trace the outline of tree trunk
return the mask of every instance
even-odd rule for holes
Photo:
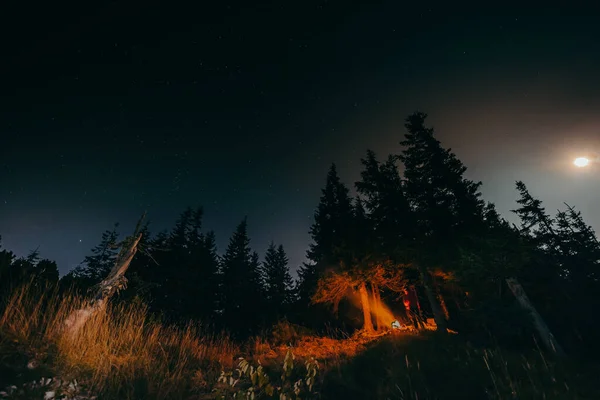
[[[437,296],[443,313],[446,320],[449,320],[449,311],[446,304],[444,299],[441,293],[438,292]]]
[[[446,320],[450,320],[449,311],[447,305],[442,293],[441,286],[439,282],[441,280],[439,280],[434,277],[432,280],[432,284],[435,288],[436,296]],[[444,281],[442,278],[442,282]]]
[[[386,328],[383,326],[385,325],[383,319],[381,315],[382,310],[381,297],[379,288],[374,282],[371,286],[373,302],[373,314],[375,317],[376,327],[377,331],[381,331]]]
[[[447,333],[447,322],[434,294],[432,287],[430,274],[426,267],[419,265],[419,269],[423,285],[434,316],[434,319],[437,327],[437,331],[440,332]]]
[[[369,297],[365,282],[362,282],[359,287],[359,291],[361,302],[363,312],[364,322],[363,328],[366,333],[373,333],[374,331],[371,316],[371,311],[369,301]]]
[[[143,235],[139,231],[145,214],[138,223],[134,236],[130,237],[127,247],[123,247],[117,258],[115,265],[107,277],[100,283],[95,295],[89,303],[80,309],[74,310],[64,322],[64,327],[67,333],[71,335],[77,333],[82,326],[97,312],[104,309],[109,299],[119,290],[125,286],[126,280],[124,275],[137,251],[137,246]]]
[[[516,278],[507,278],[506,282],[512,292],[521,306],[530,316],[541,338],[548,349],[559,355],[565,355],[562,349],[538,312],[535,308],[526,294],[523,288]]]

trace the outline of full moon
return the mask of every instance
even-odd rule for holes
[[[578,167],[586,167],[588,164],[589,166],[590,161],[588,158],[584,157],[579,157],[574,160],[574,165]]]

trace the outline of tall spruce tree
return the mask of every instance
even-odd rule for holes
[[[170,233],[160,233],[149,245],[152,257],[145,261],[146,265],[142,279],[150,288],[153,309],[160,311],[171,319],[182,321],[193,319],[199,319],[205,321],[213,319],[216,307],[218,284],[218,260],[215,243],[214,232],[202,233],[203,208],[199,207],[194,209],[188,206],[180,215]]]
[[[312,299],[317,289],[318,280],[322,277],[328,268],[335,268],[339,265],[341,255],[346,251],[353,218],[353,210],[352,203],[348,188],[340,180],[335,164],[332,164],[328,172],[325,186],[322,190],[322,194],[314,216],[314,222],[310,229],[310,233],[312,241],[307,252],[308,261],[301,266],[298,273],[299,279],[297,288],[298,298],[298,312],[302,317],[303,322],[314,327],[322,326],[326,320],[330,320],[330,312],[321,305],[311,305]]]
[[[221,292],[220,307],[224,325],[234,333],[243,336],[250,334],[257,328],[259,323],[257,316],[261,312],[260,308],[263,304],[263,294],[257,253],[252,252],[247,231],[247,219],[245,218],[238,226],[230,239],[229,244],[222,258],[221,271]]]
[[[556,218],[557,226],[556,233],[560,240],[560,262],[565,274],[565,279],[572,285],[580,290],[597,290],[600,286],[600,244],[597,236],[593,228],[584,221],[580,211],[575,210],[572,206],[566,205],[567,209],[563,211],[559,211]]]
[[[216,239],[213,231],[209,231],[201,236],[201,241],[195,250],[194,255],[194,262],[197,267],[195,276],[196,284],[194,288],[196,299],[196,312],[199,318],[206,320],[213,320],[218,306],[219,294],[219,257],[217,253]]]
[[[322,194],[314,218],[314,222],[311,226],[310,233],[312,241],[307,252],[308,263],[303,264],[299,273],[300,281],[299,285],[301,300],[308,304],[316,288],[316,281],[326,268],[337,265],[339,261],[340,251],[346,247],[347,237],[352,219],[352,204],[348,189],[340,180],[335,164],[332,164],[327,175],[325,186],[322,190]]]
[[[548,245],[556,235],[554,231],[554,221],[546,212],[541,200],[534,198],[530,193],[525,184],[521,181],[516,181],[516,187],[521,197],[517,201],[520,207],[512,211],[520,218],[521,224],[520,228],[521,232],[537,241],[540,246]]]
[[[149,240],[145,247],[151,261],[135,265],[140,267],[135,270],[140,274],[141,279],[144,283],[144,288],[139,293],[149,305],[151,310],[156,313],[162,312],[166,314],[170,311],[168,307],[170,300],[167,288],[172,286],[169,281],[172,277],[171,264],[169,258],[169,231],[163,230]]]
[[[314,217],[314,222],[310,229],[310,233],[312,240],[307,255],[309,260],[324,266],[337,263],[339,252],[346,247],[347,239],[345,235],[352,223],[352,201],[347,186],[342,183],[337,172],[336,164],[332,164],[328,173],[325,187],[322,191],[322,195]]]
[[[293,300],[293,281],[288,268],[288,258],[282,245],[276,246],[272,241],[265,254],[263,265],[267,306],[272,321],[278,320],[286,315]]]
[[[533,197],[526,186],[522,181],[516,181],[516,187],[521,197],[517,201],[520,207],[511,211],[520,218],[520,225],[519,230],[531,253],[530,260],[522,272],[522,278],[526,281],[537,281],[544,284],[538,287],[542,290],[547,292],[541,300],[545,302],[553,294],[547,291],[552,285],[556,285],[565,272],[560,261],[560,240],[555,231],[555,220],[546,212],[542,201]]]
[[[214,291],[217,284],[216,277],[218,270],[216,248],[213,234],[209,233],[205,235],[202,231],[203,209],[199,207],[189,212],[189,218],[184,229],[185,241],[184,248],[176,247],[176,254],[180,257],[181,263],[177,275],[178,279],[181,314],[186,318],[212,320],[215,309],[215,302]],[[182,219],[187,215],[183,214]]]
[[[188,296],[193,289],[194,280],[191,273],[191,257],[192,249],[195,244],[192,237],[193,225],[199,223],[198,219],[195,215],[195,210],[188,206],[180,215],[176,222],[174,227],[169,236],[168,244],[167,260],[168,264],[161,269],[164,275],[164,289],[168,294],[165,305],[171,316],[184,320],[190,318],[188,304],[192,302]]]
[[[405,148],[398,157],[404,163],[405,193],[417,217],[417,224],[423,237],[433,238],[438,242],[441,238],[445,241],[460,234],[469,232],[474,234],[483,227],[485,203],[481,200],[480,183],[465,179],[464,174],[467,169],[450,149],[444,149],[439,141],[434,136],[434,129],[425,127],[426,114],[417,112],[407,117],[405,126],[407,130],[404,140],[399,143]]]
[[[466,168],[450,149],[444,149],[434,135],[434,130],[425,126],[426,114],[417,112],[407,117],[405,125],[407,132],[404,140],[399,143],[405,148],[399,156],[404,165],[404,191],[416,218],[416,244],[417,252],[415,261],[420,269],[421,278],[439,330],[446,331],[446,322],[435,296],[432,286],[430,267],[442,267],[450,270],[460,262],[459,244],[465,236],[482,234],[486,228],[484,215],[485,204],[480,198],[479,188],[481,184],[464,178]]]
[[[397,164],[397,157],[390,155],[384,164],[378,161],[374,152],[369,149],[365,158],[361,160],[363,167],[361,174],[361,180],[355,183],[358,193],[364,197],[364,204],[373,227],[373,244],[379,253],[391,257],[406,254],[406,251],[414,237],[414,224],[412,211],[404,193],[403,185]]]
[[[352,305],[362,311],[363,328],[368,334],[374,330],[373,317],[375,315],[378,328],[385,326],[389,327],[391,320],[384,323],[381,313],[382,309],[380,302],[380,288],[383,287],[398,292],[403,284],[403,277],[397,273],[398,269],[389,263],[385,256],[380,255],[373,245],[373,224],[367,215],[360,199],[355,199],[353,206],[351,219],[345,233],[345,247],[339,249],[336,253],[338,264],[330,267],[326,273],[319,277],[317,290],[312,299],[317,304],[324,303],[333,305],[335,310],[342,300],[349,300]]]

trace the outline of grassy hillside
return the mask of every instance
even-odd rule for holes
[[[71,337],[61,332],[62,323],[70,311],[82,304],[76,297],[58,297],[55,292],[42,296],[35,288],[25,287],[15,292],[5,306],[0,319],[0,388],[14,385],[17,389],[7,389],[4,396],[10,398],[44,398],[45,393],[79,393],[79,398],[134,399],[193,399],[233,397],[235,393],[254,393],[257,398],[278,398],[283,391],[293,398],[300,392],[301,398],[348,399],[557,399],[600,398],[595,379],[600,371],[597,365],[581,365],[572,360],[557,361],[538,349],[520,353],[499,348],[478,347],[466,342],[460,334],[441,337],[431,332],[418,334],[402,332],[375,337],[355,336],[342,339],[312,336],[304,329],[287,324],[277,325],[271,334],[238,345],[223,335],[215,335],[192,326],[182,330],[164,326],[148,317],[144,304],[135,303],[111,307],[91,320],[78,335]],[[45,386],[40,388],[41,377],[54,379]]]

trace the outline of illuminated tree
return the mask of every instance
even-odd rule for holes
[[[318,281],[317,289],[312,299],[315,304],[324,303],[332,305],[335,313],[341,300],[348,299],[352,303],[361,308],[363,313],[363,330],[368,334],[374,331],[373,319],[377,322],[377,330],[389,328],[394,319],[390,311],[381,302],[379,295],[379,289],[385,289],[401,294],[407,284],[400,268],[391,262],[385,263],[373,263],[363,260],[364,262],[351,265],[341,264],[338,272],[330,271]]]
[[[336,310],[341,299],[347,299],[363,310],[363,330],[367,333],[374,332],[373,316],[379,328],[385,325],[381,317],[381,312],[384,308],[380,301],[379,290],[384,288],[399,292],[403,289],[404,280],[400,269],[386,258],[372,251],[372,223],[367,217],[361,200],[357,199],[353,207],[352,217],[347,226],[345,247],[339,247],[336,253],[338,260],[337,266],[331,268],[319,279],[317,289],[311,300],[316,304],[323,303],[331,303]],[[387,321],[388,326],[392,321]]]
[[[298,314],[302,315],[303,322],[314,326],[323,325],[325,321],[329,319],[329,313],[326,309],[314,306],[311,299],[317,289],[318,280],[324,276],[327,270],[338,266],[342,251],[347,248],[348,236],[352,222],[352,205],[348,188],[340,180],[335,164],[333,163],[328,172],[325,185],[323,189],[310,231],[312,241],[307,252],[308,261],[301,266],[298,273],[299,279],[297,290],[298,298]]]

